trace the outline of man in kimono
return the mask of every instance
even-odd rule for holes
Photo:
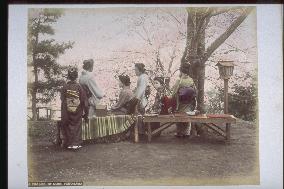
[[[79,81],[80,85],[84,88],[87,94],[89,105],[89,113],[88,117],[90,118],[94,116],[95,116],[95,108],[98,103],[99,103],[100,99],[102,99],[104,95],[102,91],[98,86],[94,78],[92,73],[93,69],[93,65],[94,63],[93,59],[88,59],[90,60],[84,60],[83,63],[83,69],[84,69],[81,74]]]

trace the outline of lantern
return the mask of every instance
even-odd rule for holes
[[[228,112],[228,82],[230,78],[233,74],[234,65],[233,61],[218,61],[218,63],[216,65],[219,69],[220,78],[223,79],[224,79],[224,113],[227,114]],[[226,123],[226,139],[229,140],[230,138],[230,124]]]
[[[220,78],[223,79],[224,79],[224,113],[227,114],[228,112],[228,81],[233,74],[234,65],[233,61],[219,61],[216,65],[219,69]]]
[[[218,66],[219,70],[220,77],[223,79],[228,79],[233,75],[234,65],[233,61],[220,61],[215,65]]]

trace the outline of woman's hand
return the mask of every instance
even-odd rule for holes
[[[85,122],[88,122],[89,121],[88,116],[89,115],[85,114],[82,116]]]

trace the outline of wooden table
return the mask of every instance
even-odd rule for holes
[[[236,119],[233,115],[223,114],[204,114],[200,115],[190,116],[186,114],[173,114],[171,115],[144,115],[142,119],[147,129],[146,133],[148,137],[148,141],[151,142],[152,136],[171,126],[175,123],[181,122],[192,123],[201,123],[212,130],[219,135],[225,138],[226,142],[230,142],[230,128],[232,123],[236,123]],[[151,124],[149,124],[154,122],[156,122],[160,123],[160,127],[157,129],[152,131]],[[218,125],[220,124],[226,124],[226,129],[224,130],[219,126]],[[137,138],[136,143],[140,140]],[[137,136],[135,137],[138,137],[138,133]]]

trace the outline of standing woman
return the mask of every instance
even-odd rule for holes
[[[148,85],[149,79],[148,75],[144,72],[146,71],[145,66],[143,63],[136,63],[135,66],[135,73],[137,77],[138,75],[137,86],[134,94],[136,98],[140,100],[140,102],[138,106],[138,109],[139,113],[144,114],[145,114],[145,108],[148,102],[145,92]]]
[[[100,99],[102,99],[104,95],[102,91],[98,86],[92,74],[94,61],[92,60],[94,59],[90,59],[88,60],[84,60],[83,63],[83,70],[80,77],[79,82],[83,87],[85,90],[87,94],[89,105],[89,114],[88,116],[89,118],[95,115],[95,108],[97,104],[98,104]]]
[[[148,102],[148,100],[145,93],[148,85],[149,79],[148,75],[144,72],[146,72],[145,65],[142,63],[136,63],[135,66],[135,73],[137,77],[138,75],[137,85],[134,95],[136,98],[140,100],[139,104],[138,105],[138,113],[143,114],[141,115],[145,114],[145,108]],[[137,122],[138,126],[138,133],[143,135],[145,133],[142,121],[141,120]]]
[[[180,102],[179,95],[179,90],[183,88],[190,88],[194,89],[194,82],[192,78],[188,75],[190,67],[190,65],[188,64],[183,64],[180,68],[180,73],[179,77],[180,77],[176,82],[172,89],[173,98],[176,98],[176,112],[185,112],[192,111],[192,103],[184,103]],[[189,136],[190,135],[190,131],[191,129],[189,123],[177,123],[177,131],[176,136],[179,137]],[[192,96],[192,99],[195,99],[195,91],[193,90],[190,91],[190,96]]]
[[[81,147],[82,138],[81,137],[81,131],[82,117],[86,117],[88,113],[88,104],[86,95],[84,89],[76,81],[78,74],[77,70],[73,68],[68,70],[68,82],[63,87],[61,93],[61,106],[63,134],[64,141],[62,145],[70,149],[77,149]]]

